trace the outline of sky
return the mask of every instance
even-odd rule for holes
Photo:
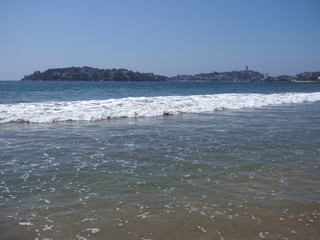
[[[0,0],[0,80],[19,80],[24,76],[32,73],[37,70],[43,71],[50,68],[75,67],[87,66],[106,69],[121,68],[142,72],[148,72],[168,76],[238,70],[244,70],[247,65],[249,69],[275,76],[286,74],[291,75],[307,71],[320,71],[320,0],[143,0],[5,0]]]

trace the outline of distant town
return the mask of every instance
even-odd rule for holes
[[[283,75],[275,77],[271,77],[266,73],[261,73],[257,71],[249,70],[247,65],[244,70],[238,71],[203,73],[192,75],[178,75],[173,77],[169,77],[158,75],[151,73],[142,73],[124,69],[101,69],[89,67],[79,67],[57,68],[45,70],[44,72],[36,71],[32,74],[24,76],[23,81],[177,81],[184,82],[182,81],[203,82],[252,82],[320,82],[320,72],[305,72],[297,74],[293,76],[287,75]]]

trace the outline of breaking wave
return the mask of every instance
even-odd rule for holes
[[[247,108],[257,108],[261,107],[285,104],[320,101],[320,91],[313,93],[292,93],[270,94],[225,94],[203,95],[179,96],[143,97],[134,97],[115,99],[102,100],[70,101],[37,102],[33,103],[5,104],[0,104],[0,123],[17,122],[46,123],[50,122],[73,121],[96,121],[113,118],[153,117],[164,115],[172,115],[184,113],[202,113],[223,110],[237,110]]]

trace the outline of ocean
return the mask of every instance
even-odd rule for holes
[[[170,240],[216,240],[278,239],[285,240],[320,239],[320,83],[248,83],[162,82],[11,82],[0,82],[0,240],[27,239],[47,240],[74,239]]]

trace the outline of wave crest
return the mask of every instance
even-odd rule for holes
[[[203,95],[179,96],[143,97],[112,99],[104,100],[72,101],[60,102],[56,101],[48,102],[11,104],[0,104],[0,123],[15,122],[21,122],[42,123],[68,121],[96,121],[113,118],[152,117],[164,115],[172,115],[184,113],[200,113],[217,111],[222,110],[236,110],[246,108],[256,108],[275,105],[320,101],[320,91],[313,93],[293,93],[271,94],[225,94]]]

